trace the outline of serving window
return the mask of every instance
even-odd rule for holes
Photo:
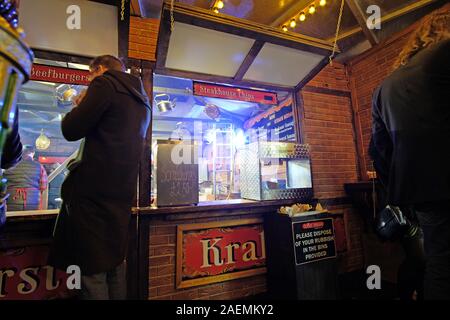
[[[193,157],[198,169],[198,175],[191,175],[195,180],[185,182],[198,184],[198,202],[241,198],[241,164],[244,148],[253,142],[266,141],[298,142],[298,133],[296,127],[292,93],[283,91],[273,92],[196,82],[192,80],[159,75],[154,75],[152,134],[152,203],[158,205],[158,194],[166,195],[174,185],[182,187],[180,184],[172,183],[167,190],[158,190],[158,186],[165,189],[168,184],[158,183],[168,173],[158,172],[158,150],[167,143],[182,143],[192,147],[195,153]],[[276,182],[286,175],[286,165],[280,165],[278,170],[265,170],[268,181]],[[268,169],[272,168],[270,163],[267,164]],[[177,174],[171,172],[172,177]]]
[[[53,209],[57,209],[61,206],[60,189],[67,172],[66,165],[70,159],[76,156],[80,142],[69,142],[64,139],[61,130],[61,121],[66,113],[72,109],[72,99],[83,90],[87,88],[88,66],[76,64],[38,59],[35,58],[31,80],[21,87],[18,94],[17,101],[19,112],[19,132],[22,143],[26,150],[30,149],[35,152],[33,157],[34,165],[25,166],[21,164],[10,170],[5,170],[5,176],[8,180],[8,192],[10,196],[7,202],[8,212]],[[36,172],[37,164],[41,165],[41,172]],[[29,160],[27,154],[24,159]]]

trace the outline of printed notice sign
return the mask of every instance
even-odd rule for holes
[[[292,223],[293,232],[294,248],[296,263],[298,265],[320,260],[329,258],[336,257],[336,252],[335,239],[333,225],[333,218],[328,218],[326,219],[296,222]]]

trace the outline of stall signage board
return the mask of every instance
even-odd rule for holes
[[[158,206],[164,206],[187,205],[196,204],[199,202],[198,165],[197,156],[199,147],[182,142],[178,144],[166,143],[168,144],[158,144],[157,155],[157,171],[156,175],[157,193],[157,197],[156,202]]]
[[[89,72],[85,70],[74,69],[61,67],[49,66],[45,65],[33,64],[31,74],[30,80],[59,83],[70,84],[89,85]]]
[[[194,95],[232,100],[242,101],[265,104],[272,105],[278,105],[277,95],[276,93],[263,91],[245,89],[211,84],[204,83],[194,82]]]
[[[0,301],[5,300],[40,300],[69,298],[75,294],[74,290],[69,290],[67,286],[68,275],[64,272],[57,270],[47,265],[47,259],[49,250],[49,246],[32,246],[12,249],[10,250],[0,251]]]
[[[236,279],[266,273],[266,259],[263,224],[262,219],[245,219],[202,224],[178,225],[177,242],[177,288],[183,288]]]
[[[253,137],[252,141],[256,141],[260,140],[265,141],[296,141],[296,136],[292,101],[291,97],[288,100],[277,106],[271,108],[265,112],[250,119],[244,125],[245,129],[252,129],[257,131],[257,136]]]
[[[336,249],[333,222],[333,218],[327,218],[325,219],[304,221],[292,223],[293,239],[296,264],[299,265],[325,259],[336,257]]]

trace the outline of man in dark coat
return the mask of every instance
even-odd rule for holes
[[[424,235],[424,244],[426,256],[425,285],[425,299],[450,299],[450,151],[449,146],[450,132],[450,13],[447,9],[429,16],[412,36],[399,57],[399,68],[388,77],[374,94],[372,114],[373,118],[372,137],[370,152],[379,177],[387,192],[387,204],[412,207],[417,216]]]
[[[82,275],[82,299],[122,299],[126,297],[125,282],[125,259],[131,210],[136,189],[139,163],[141,157],[150,120],[150,105],[140,79],[124,72],[124,66],[120,60],[112,56],[100,56],[91,61],[90,68],[93,78],[84,96],[76,107],[65,116],[62,122],[62,133],[69,142],[83,139],[77,159],[68,166],[70,172],[63,184],[61,191],[63,202],[54,233],[54,242],[50,254],[50,264],[65,271],[68,265],[79,265]]]

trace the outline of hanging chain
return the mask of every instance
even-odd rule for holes
[[[342,0],[340,8],[340,10],[337,25],[336,29],[335,40],[334,40],[332,53],[329,57],[329,60],[331,66],[332,64],[332,60],[335,54],[337,47],[338,36],[339,34],[340,28],[343,12],[344,4],[345,0]]]
[[[173,32],[174,28],[174,4],[175,0],[171,0],[171,5],[170,12],[171,32]]]

